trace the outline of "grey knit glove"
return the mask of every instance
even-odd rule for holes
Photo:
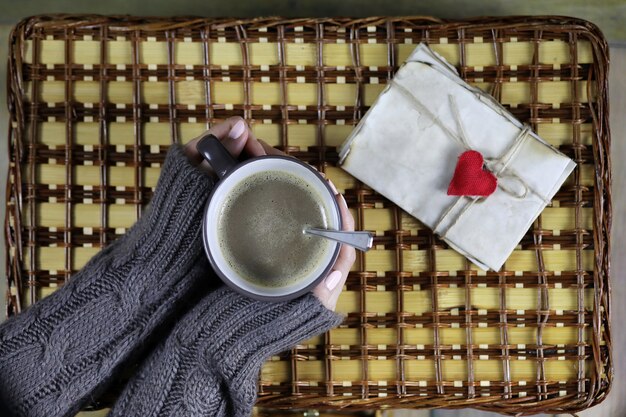
[[[174,145],[169,150],[151,204],[142,217],[126,234],[98,253],[68,283],[51,295],[0,326],[0,407],[10,410],[17,416],[40,417],[73,416],[87,402],[98,396],[124,361],[142,350],[149,335],[167,319],[171,317],[176,308],[211,273],[201,244],[201,226],[203,210],[212,186],[212,180],[189,163],[180,146]]]
[[[154,417],[158,416],[195,417],[215,416],[226,417],[246,417],[250,415],[256,399],[258,374],[265,360],[315,335],[320,334],[340,324],[342,317],[324,307],[314,295],[308,294],[295,300],[275,303],[256,301],[223,287],[201,300],[195,308],[179,321],[167,340],[160,344],[133,377],[114,406],[108,417]]]

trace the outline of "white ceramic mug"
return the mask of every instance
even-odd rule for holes
[[[205,210],[203,222],[203,239],[205,251],[214,270],[225,283],[237,291],[256,299],[279,301],[295,298],[309,291],[328,275],[337,258],[341,244],[336,242],[330,242],[331,250],[325,251],[317,266],[311,273],[287,286],[279,287],[265,287],[257,285],[241,277],[229,264],[222,253],[219,242],[218,225],[219,213],[231,191],[246,178],[259,172],[272,171],[288,172],[307,183],[322,200],[321,202],[328,214],[328,229],[341,230],[342,222],[339,207],[331,188],[319,172],[307,164],[289,156],[264,156],[252,158],[242,162],[235,160],[214,135],[207,135],[198,142],[197,148],[200,153],[210,164],[219,178],[210,196]],[[280,239],[281,235],[274,238]]]

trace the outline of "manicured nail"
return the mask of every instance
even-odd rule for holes
[[[228,134],[229,137],[233,139],[237,139],[242,136],[243,133],[245,132],[246,126],[245,122],[243,120],[239,120],[231,129]]]
[[[328,290],[331,291],[339,284],[342,278],[342,274],[341,271],[335,270],[328,275],[325,280],[325,284]]]
[[[328,180],[329,186],[330,186],[332,190],[335,195],[339,194],[335,186],[331,180],[329,178]]]

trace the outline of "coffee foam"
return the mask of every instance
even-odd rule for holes
[[[306,278],[314,271],[320,267],[328,252],[336,246],[328,240],[303,234],[302,229],[307,226],[328,228],[329,210],[320,194],[306,181],[290,172],[282,171],[262,171],[245,178],[233,187],[230,195],[225,198],[219,217],[218,233],[220,237],[220,247],[227,263],[239,276],[256,285],[264,287],[282,287],[289,286]],[[284,192],[293,192],[298,195],[298,201],[291,201],[279,192],[284,188]],[[315,218],[321,224],[304,224],[300,223],[304,218],[311,219]],[[256,206],[256,210],[249,207],[257,201],[264,201],[265,207]],[[308,260],[302,257],[311,256]]]

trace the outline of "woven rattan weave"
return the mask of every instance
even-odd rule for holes
[[[131,226],[151,197],[167,147],[191,139],[213,123],[233,115],[244,116],[259,137],[325,172],[345,195],[359,228],[376,232],[375,249],[358,257],[337,307],[348,315],[342,326],[267,362],[260,377],[259,404],[267,407],[348,408],[475,407],[504,413],[569,412],[590,407],[605,398],[612,378],[609,296],[610,167],[607,92],[608,48],[596,26],[581,20],[556,17],[483,18],[464,21],[444,21],[426,17],[295,19],[268,18],[253,19],[153,18],[55,15],[29,18],[17,25],[10,37],[8,93],[10,114],[9,147],[11,161],[7,191],[7,237],[8,314],[14,314],[63,285],[95,253]],[[414,219],[337,167],[337,148],[418,42],[425,42],[455,66],[464,79],[493,95],[518,118],[579,164],[575,171],[535,223],[500,272],[481,272]]]

